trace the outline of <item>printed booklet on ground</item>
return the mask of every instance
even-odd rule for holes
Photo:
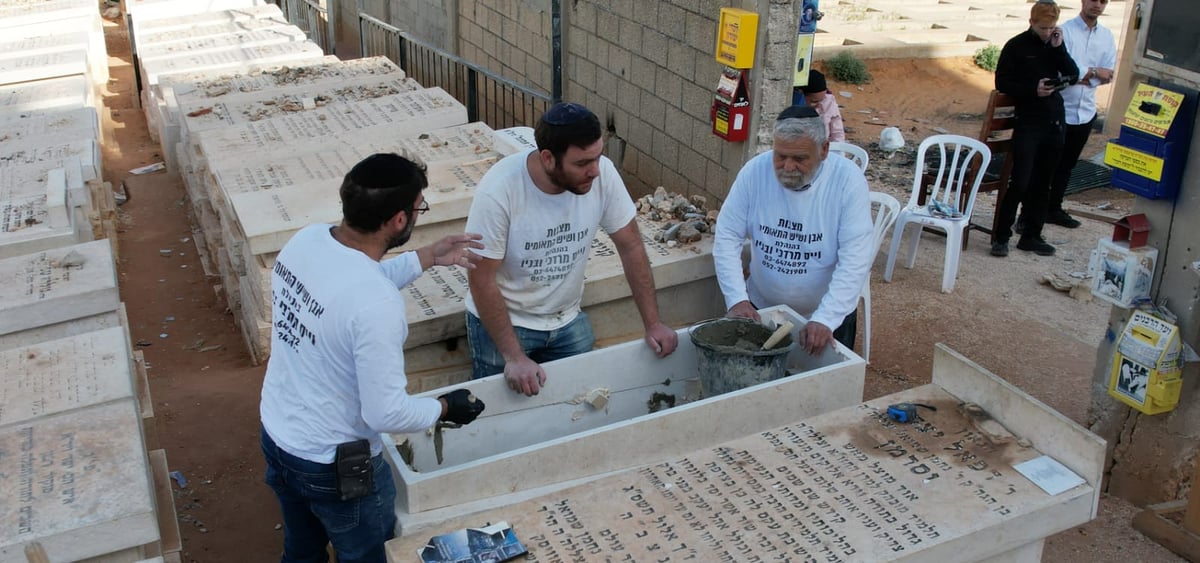
[[[527,553],[526,549],[520,542],[507,522],[502,521],[482,528],[468,528],[445,534],[432,537],[426,546],[416,551],[422,563],[500,563]]]

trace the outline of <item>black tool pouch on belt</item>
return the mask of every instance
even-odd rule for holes
[[[339,444],[336,450],[335,464],[337,476],[337,490],[342,501],[357,499],[369,494],[373,488],[373,467],[371,461],[370,444],[365,438],[356,441]]]

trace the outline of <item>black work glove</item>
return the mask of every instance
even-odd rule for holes
[[[463,425],[468,424],[476,419],[479,414],[486,408],[483,401],[477,398],[466,389],[458,389],[437,397],[441,400],[445,400],[448,406],[446,415],[441,419]]]

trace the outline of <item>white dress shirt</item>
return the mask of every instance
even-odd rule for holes
[[[1063,38],[1069,54],[1078,66],[1081,78],[1092,68],[1114,69],[1116,62],[1116,49],[1114,37],[1110,30],[1098,23],[1090,29],[1080,15],[1062,24]],[[1093,76],[1086,81],[1082,81],[1061,91],[1064,102],[1066,124],[1077,125],[1089,123],[1096,113],[1095,92],[1101,81]]]

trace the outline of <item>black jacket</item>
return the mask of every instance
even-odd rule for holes
[[[1060,121],[1064,118],[1064,104],[1061,95],[1057,91],[1046,97],[1038,97],[1037,92],[1039,81],[1044,78],[1056,79],[1060,76],[1071,77],[1071,85],[1078,81],[1079,69],[1070,56],[1065,46],[1053,47],[1042,41],[1031,28],[1010,39],[1003,48],[998,61],[995,79],[996,89],[1015,98],[1015,114],[1019,122],[1033,123]]]

